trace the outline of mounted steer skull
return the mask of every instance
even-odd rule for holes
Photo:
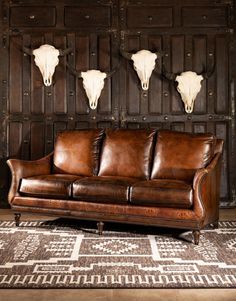
[[[141,50],[133,54],[121,50],[121,52],[122,56],[128,59],[133,61],[133,65],[136,72],[141,82],[142,88],[144,90],[148,90],[149,86],[149,80],[154,69],[156,64],[156,59],[161,56],[161,54],[157,52],[158,53],[154,53],[148,50]]]
[[[110,77],[116,72],[117,68],[116,68],[109,72],[102,72],[99,70],[88,70],[84,72],[76,71],[74,68],[67,64],[67,66],[72,73],[79,78],[83,78],[83,86],[84,88],[89,101],[89,105],[91,109],[95,109],[97,108],[98,100],[100,96],[105,83],[105,79]]]
[[[188,113],[192,113],[194,105],[194,102],[197,96],[201,89],[201,82],[203,79],[207,79],[212,75],[214,71],[215,65],[213,65],[212,70],[209,72],[202,72],[201,74],[197,74],[196,72],[191,71],[187,71],[183,72],[179,75],[172,73],[167,73],[163,65],[163,76],[167,79],[171,81],[175,81],[178,82],[177,91],[180,93],[182,101],[184,102],[185,110]]]
[[[177,91],[180,93],[182,101],[184,102],[185,107],[185,111],[188,113],[192,113],[194,105],[194,102],[196,98],[198,93],[200,92],[201,86],[201,81],[204,79],[202,75],[199,75],[195,72],[190,71],[186,71],[175,77],[177,78],[174,80],[178,82]]]
[[[90,107],[91,109],[95,109],[97,108],[98,100],[101,94],[101,92],[104,86],[104,81],[107,76],[107,74],[98,70],[89,70],[85,72],[81,72],[81,76],[83,80],[83,86],[86,92],[86,94],[89,100]]]
[[[37,49],[33,50],[33,52],[32,52],[35,57],[34,62],[35,60],[35,63],[38,67],[43,77],[43,79],[45,86],[50,86],[52,83],[52,77],[55,71],[55,69],[59,62],[59,50],[57,49],[53,46],[45,44],[46,45],[42,45]]]
[[[24,52],[30,55],[35,55],[35,60],[34,58],[35,63],[38,67],[43,77],[43,81],[45,86],[50,86],[52,83],[52,78],[55,71],[55,69],[59,62],[59,56],[63,56],[71,51],[71,49],[69,48],[65,50],[56,49],[54,46],[46,44],[42,45],[38,48],[33,50],[33,51],[25,47],[24,48]]]

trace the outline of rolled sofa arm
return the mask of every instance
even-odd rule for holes
[[[219,217],[219,209],[220,187],[221,165],[222,152],[217,152],[211,162],[205,168],[199,169],[196,173],[194,177],[193,184],[194,194],[194,198],[200,207],[203,214],[203,226],[218,221]]]
[[[18,190],[21,178],[39,175],[50,174],[51,172],[52,162],[53,152],[38,160],[30,161],[21,160],[17,159],[11,159],[7,160],[7,163],[11,171],[12,178],[11,185],[8,195],[8,202],[11,204],[15,196],[18,196]]]

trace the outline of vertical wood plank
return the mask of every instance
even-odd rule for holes
[[[27,55],[29,54],[24,53],[23,55],[22,66],[22,80],[23,100],[23,113],[27,115],[31,114],[30,113],[31,92],[30,94],[31,87],[30,83],[31,84],[30,80],[31,76],[31,56]],[[31,40],[30,35],[24,35],[23,38],[23,43],[24,47],[30,48],[30,44]]]
[[[76,54],[75,52],[76,57],[76,61],[75,64],[76,70],[81,71],[87,71],[89,68],[89,36],[85,35],[86,36],[76,36],[75,44]],[[76,92],[76,113],[79,114],[87,114],[89,113],[89,109],[87,96],[83,87],[82,79],[78,79],[77,81]]]
[[[57,114],[66,114],[68,110],[67,106],[66,83],[66,66],[65,61],[66,63],[65,57],[59,57],[59,63],[56,68],[55,70],[54,77],[54,113]],[[65,37],[61,36],[55,36],[54,38],[54,42],[55,48],[60,49],[64,49],[66,48],[66,44]]]
[[[44,91],[41,92],[44,92],[44,111],[47,116],[49,116],[53,114],[54,112],[54,97],[55,99],[54,90],[55,77],[57,70],[56,68],[55,70],[52,82],[53,83],[51,86],[47,87],[44,86]],[[53,45],[54,47],[53,33],[49,32],[44,34],[44,43],[46,44]],[[49,139],[47,138],[46,138],[47,140]]]
[[[45,87],[44,85],[42,76],[39,69],[36,65],[34,59],[35,58],[32,54],[31,59],[31,114],[43,114],[44,112],[44,95]],[[32,49],[35,49],[39,48],[43,43],[44,45],[44,40],[42,36],[32,36],[31,41],[31,45]]]
[[[207,130],[207,126],[205,122],[194,122],[193,125],[193,133],[205,133]]]
[[[22,123],[20,122],[10,122],[8,126],[8,130],[9,150],[8,149],[9,157],[12,158],[21,158],[22,156]],[[14,138],[14,139],[11,138],[15,137]]]
[[[194,71],[198,74],[202,73],[203,69],[205,72],[206,68],[206,46],[207,48],[206,36],[194,36],[193,39],[193,46],[194,44],[193,51],[193,71]],[[201,82],[201,89],[197,96],[195,100],[194,109],[194,113],[197,114],[205,114],[207,113],[206,94],[206,80],[203,79]]]
[[[110,57],[111,49],[111,44],[110,37],[108,36],[99,36],[98,39],[98,67],[100,71],[104,72],[109,72],[111,69],[111,61]],[[101,95],[98,101],[98,113],[101,114],[107,114],[111,113],[111,105],[112,107],[111,101],[112,103],[111,96],[111,78],[107,78],[109,79],[105,79],[104,86],[103,91],[102,89]]]
[[[229,161],[228,163],[229,154],[227,134],[228,130],[226,124],[222,122],[217,122],[215,126],[216,132],[216,136],[219,138],[224,140],[224,148],[222,160],[222,166],[221,173],[222,171],[221,180],[220,197],[228,201],[229,196],[228,191],[228,167]]]
[[[30,156],[31,160],[33,160],[41,158],[44,156],[44,150],[45,134],[45,130],[44,123],[42,122],[31,122],[30,141]]]
[[[22,113],[23,108],[22,101],[22,58],[23,54],[22,49],[22,37],[16,36],[15,37],[11,37],[10,42],[10,53],[9,58],[10,62],[9,73],[10,74],[9,79],[10,90],[9,91],[9,112],[12,113]]]
[[[215,104],[217,92],[216,94],[216,69],[215,72],[209,77],[211,78],[206,79],[207,91],[206,101],[207,105],[207,113],[210,114],[214,114],[215,112]],[[210,71],[213,65],[215,64],[216,60],[215,38],[215,35],[209,34],[207,40],[207,67],[206,69]]]
[[[72,73],[67,70],[66,81],[66,88],[67,92],[66,95],[68,110],[68,114],[73,118],[74,121],[75,118],[75,114],[76,110],[75,108],[76,88],[76,78]],[[67,36],[67,47],[71,49],[70,53],[64,57],[63,62],[66,66],[66,62],[67,63],[72,66],[75,66],[75,34],[73,33],[68,33]],[[71,121],[72,128],[75,127],[75,123]]]
[[[159,76],[153,71],[152,75],[150,79],[149,96],[148,101],[149,99],[149,113],[152,114],[161,114],[162,112],[162,95],[163,91],[162,82],[161,76]],[[149,39],[149,50],[153,52],[161,51],[162,49],[162,37],[160,36],[150,36]],[[162,58],[160,58],[156,60],[156,65],[155,69],[158,70],[159,74],[161,74],[162,68]]]
[[[229,108],[228,103],[228,63],[227,42],[224,36],[217,36],[216,39],[216,69],[217,73],[216,82],[216,94],[215,111],[219,114],[224,114],[228,113]]]
[[[175,35],[177,36],[172,36],[171,41],[171,51],[172,57],[171,55],[172,71],[174,73],[181,73],[184,69],[184,36],[182,35]],[[183,107],[183,104],[181,98],[174,85],[174,83],[171,88],[171,110],[172,114],[179,114],[184,111]]]
[[[133,61],[127,61],[127,70],[126,68],[127,76],[127,86],[126,84],[127,90],[126,96],[127,106],[127,110],[130,115],[140,114],[140,95],[139,93],[141,89],[141,84],[136,72],[133,67]],[[140,50],[140,45],[139,38],[137,37],[130,37],[128,40],[128,49],[125,49],[128,51],[132,53],[134,53]]]

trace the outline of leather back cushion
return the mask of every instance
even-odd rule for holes
[[[155,146],[153,167],[151,177],[153,179],[163,178],[168,179],[176,179],[186,181],[188,182],[192,180],[197,169],[204,167],[210,162],[213,157],[216,140],[214,136],[210,134],[193,134],[163,130],[158,133],[156,147]]]
[[[153,141],[155,133],[155,130],[130,130],[122,129],[112,130],[110,129],[106,131],[106,136],[103,147],[101,158],[99,176],[119,176],[123,177],[146,178],[150,178],[150,168],[153,145]]]
[[[99,154],[100,150],[104,131],[102,130],[96,129],[94,130],[84,130],[66,131],[59,134],[55,145],[54,154],[54,173],[66,173],[75,175],[88,176],[96,175],[98,171],[99,158]]]

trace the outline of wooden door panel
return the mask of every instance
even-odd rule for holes
[[[216,95],[215,108],[216,113],[221,114],[228,114],[229,105],[228,98],[228,70],[229,66],[228,57],[228,53],[227,46],[228,44],[225,36],[216,36],[216,70],[217,74],[216,81],[216,87],[215,91]]]
[[[132,62],[131,60],[126,62],[126,81],[127,79],[126,88],[127,86],[126,94],[127,106],[127,110],[130,115],[135,115],[140,113],[140,86],[141,84],[136,72],[133,67],[133,60]],[[134,53],[140,49],[140,42],[138,37],[130,37],[127,43],[128,47],[127,51],[131,52],[129,53]]]
[[[22,37],[16,36],[18,37],[11,37],[10,41],[9,54],[9,59],[10,63],[9,70],[9,86],[15,88],[9,90],[9,113],[22,113],[23,108],[22,101],[22,68],[23,70],[22,62],[23,54],[21,50],[22,48]]]
[[[28,60],[27,64],[23,65],[25,70],[25,73],[30,74],[31,72],[31,83],[30,104],[30,108],[31,114],[44,114],[44,101],[45,87],[43,83],[43,79],[39,69],[36,65],[34,61],[34,56],[30,56],[26,54],[25,55],[25,60]],[[38,36],[31,37],[30,44],[30,48],[33,49],[37,49],[40,45],[44,44],[44,37],[40,35]],[[22,49],[25,45],[22,45]]]
[[[167,27],[172,27],[173,21],[172,23],[173,17],[173,12],[171,7],[155,7],[157,6],[142,7],[128,6],[127,9],[127,27],[130,28],[146,28]]]
[[[209,7],[183,7],[182,10],[182,21],[183,26],[190,27],[222,27],[227,26],[227,22],[228,18],[227,13],[227,8],[225,7],[218,7],[213,6]]]
[[[194,122],[192,126],[193,130],[193,133],[206,133],[207,131],[207,126],[206,122]]]
[[[11,157],[26,159],[36,159],[52,151],[57,134],[68,129],[105,128],[113,127],[170,129],[198,133],[211,132],[225,141],[222,169],[221,194],[221,205],[236,205],[235,168],[235,95],[235,39],[233,17],[236,1],[216,1],[213,5],[211,0],[187,1],[155,0],[112,0],[83,0],[79,1],[65,0],[51,0],[48,4],[44,1],[22,0],[4,0],[0,8],[0,55],[1,67],[0,73],[1,121],[2,138],[1,165],[4,174],[1,178],[1,193],[0,205],[6,205],[6,193],[9,187],[9,171],[6,166],[6,158]],[[167,71],[177,73],[190,70],[201,73],[204,68],[208,71],[215,66],[211,77],[203,80],[201,90],[196,99],[193,114],[187,114],[180,96],[176,89],[176,83],[163,78],[163,65]],[[42,76],[32,57],[24,53],[23,47],[34,49],[43,44],[51,44],[60,49],[71,48],[71,53],[60,58],[53,77],[53,86],[44,87]],[[82,81],[69,71],[66,62],[78,71],[93,69],[109,71],[117,66],[117,72],[110,78],[106,80],[96,110],[90,109]],[[135,52],[141,49],[148,49],[153,52],[163,50],[163,57],[156,60],[156,69],[151,76],[148,91],[143,91],[132,61],[128,61],[119,55],[119,50],[122,45],[129,52]]]
[[[65,7],[65,26],[68,27],[79,28],[90,27],[88,28],[95,27],[109,27],[111,24],[111,14],[110,7],[108,6],[99,6],[91,5],[89,6],[69,6]]]
[[[12,7],[10,10],[10,22],[11,26],[18,27],[48,27],[55,26],[56,18],[56,11],[55,7],[51,6],[30,6],[26,6]]]
[[[178,74],[185,70],[184,61],[184,36],[182,35],[177,35],[179,36],[175,36],[171,37],[171,59],[170,63],[172,66],[171,70],[168,71]],[[172,114],[181,114],[181,113],[183,109],[183,105],[178,92],[177,93],[176,86],[177,84],[173,82],[171,86],[171,107],[170,109]]]
[[[229,181],[228,177],[229,163],[228,158],[230,157],[229,150],[228,131],[229,131],[228,126],[229,125],[223,122],[217,122],[215,125],[215,133],[217,137],[224,140],[224,150],[222,160],[222,167],[221,171],[222,171],[221,179],[221,183],[220,196],[222,200],[222,202],[228,202],[229,198],[231,197],[231,193],[229,189]]]
[[[197,74],[201,74],[204,71],[206,71],[207,65],[206,59],[207,51],[207,36],[205,35],[202,35],[198,36],[193,36],[193,57],[192,61],[193,69]],[[207,82],[204,78],[201,82],[201,89],[197,96],[195,100],[194,109],[194,113],[197,114],[206,114],[207,110],[207,102],[205,101],[207,98]]]
[[[75,55],[75,64],[76,70],[81,71],[85,71],[89,69],[90,69],[89,63],[90,51],[90,42],[89,35],[85,35],[87,36],[76,36],[75,41],[75,50],[76,48]],[[86,94],[84,89],[83,88],[82,79],[77,79],[76,92],[76,113],[79,114],[87,114],[89,113],[88,102]]]
[[[108,72],[112,70],[110,52],[111,54],[111,40],[109,36],[99,36],[98,39],[98,68],[103,72]],[[101,93],[98,104],[98,110],[99,114],[111,114],[112,110],[112,104],[111,83],[111,79],[109,78],[110,79],[105,79],[104,87]]]
[[[163,89],[162,84],[163,83],[161,75],[162,69],[162,58],[158,58],[156,61],[156,66],[155,71],[153,71],[149,84],[148,99],[149,99],[148,110],[151,114],[161,114],[162,112],[162,93]],[[163,43],[161,35],[157,36],[152,36],[148,37],[148,46],[149,50],[153,52],[157,52],[161,50],[163,48],[162,45]]]
[[[20,158],[22,157],[22,153],[23,135],[23,127],[22,122],[12,122],[8,124],[8,142],[9,140],[8,147],[8,153],[10,158]]]
[[[31,123],[30,134],[30,159],[33,160],[41,158],[45,155],[45,126],[43,122],[33,122]]]
[[[62,56],[64,57],[59,57],[60,61],[57,67],[56,68],[54,75],[54,86],[53,84],[54,92],[54,103],[53,101],[54,108],[53,110],[55,114],[67,114],[68,112],[67,102],[66,79],[66,57]],[[54,47],[58,49],[65,49],[67,48],[66,37],[62,36],[55,36],[54,39]]]

